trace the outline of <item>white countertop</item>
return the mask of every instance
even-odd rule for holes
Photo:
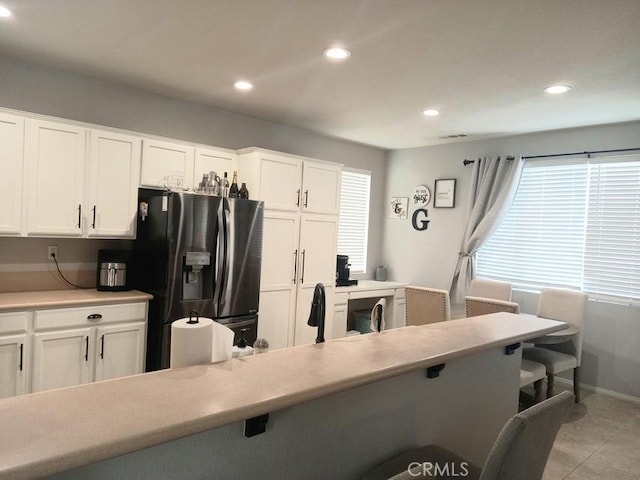
[[[63,307],[104,304],[127,303],[142,301],[147,301],[153,298],[152,295],[135,290],[119,292],[98,291],[94,289],[80,289],[72,290],[41,291],[0,293],[0,312]]]
[[[38,478],[135,451],[292,406],[303,402],[487,350],[504,346],[566,328],[564,323],[523,314],[498,313],[478,317],[398,329],[329,341],[323,344],[300,346],[214,364],[168,370],[0,400],[0,477],[17,479]]]
[[[359,280],[358,285],[348,286],[344,286],[336,287],[335,293],[347,293],[357,291],[379,290],[403,288],[409,285],[408,283],[397,282],[391,281],[383,281],[385,282],[370,280]]]

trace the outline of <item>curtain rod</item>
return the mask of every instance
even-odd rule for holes
[[[640,151],[640,147],[635,148],[618,149],[608,150],[586,151],[581,152],[563,153],[543,155],[529,156],[523,156],[522,159],[534,159],[547,158],[569,156],[581,155],[585,155],[589,156],[594,154],[613,153],[617,153],[633,151]],[[462,162],[464,166],[475,163],[475,160],[470,160],[466,159]],[[506,160],[513,160],[516,158],[512,156],[508,156]]]

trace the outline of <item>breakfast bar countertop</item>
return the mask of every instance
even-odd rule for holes
[[[106,291],[98,291],[95,289],[81,289],[73,290],[40,291],[17,292],[5,293],[0,293],[0,312],[65,307],[83,306],[87,305],[127,303],[147,301],[153,298],[152,295],[136,290],[116,292]]]
[[[0,400],[0,476],[18,479],[39,478],[139,450],[282,409],[325,396],[489,350],[503,347],[566,328],[565,323],[524,314],[497,313],[484,316],[389,330],[380,333],[332,340],[325,343],[299,346],[248,357],[236,358],[220,363],[165,370],[107,381]]]

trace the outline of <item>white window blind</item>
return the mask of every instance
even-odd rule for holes
[[[563,164],[534,161],[525,165],[516,196],[507,216],[477,256],[478,276],[507,281],[524,288],[563,287],[578,289],[593,295],[615,300],[640,299],[640,156],[623,158],[585,159]]]
[[[348,255],[352,273],[365,273],[366,269],[370,189],[370,173],[345,169],[342,173],[340,208],[337,254]]]
[[[586,231],[584,270],[584,291],[607,295],[640,299],[640,161],[623,162],[594,164],[590,165],[590,180],[588,216]]]
[[[509,281],[520,286],[529,287],[555,286],[559,287],[580,288],[582,283],[582,272],[588,167],[587,162],[569,165],[545,165],[538,163],[526,163],[515,199],[506,217],[484,247],[477,253],[478,273],[485,277]]]

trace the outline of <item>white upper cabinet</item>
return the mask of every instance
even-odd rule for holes
[[[140,170],[141,138],[106,131],[90,130],[88,187],[86,194],[85,212],[88,236],[134,238],[137,203],[137,192]]]
[[[66,236],[80,236],[82,232],[82,212],[84,169],[86,157],[86,130],[72,125],[36,120],[27,120],[26,155],[26,167],[25,186],[27,190],[27,234]]]
[[[335,215],[339,215],[340,186],[341,176],[341,166],[331,164],[307,161],[305,159],[303,170],[303,179],[301,207],[303,212]]]
[[[196,147],[195,152],[194,170],[192,184],[193,188],[197,187],[202,180],[203,174],[208,174],[212,171],[223,179],[224,171],[228,173],[229,183],[232,179],[233,171],[237,171],[237,155],[233,152],[220,149],[215,149]]]
[[[194,174],[194,148],[187,145],[149,139],[143,139],[143,146],[140,185],[145,186],[167,186],[171,188],[191,188]]]
[[[239,177],[241,182],[246,182],[252,199],[264,200],[266,210],[274,210],[335,215],[339,214],[339,199],[341,172],[342,165],[326,162],[315,161],[301,157],[254,148],[239,151],[238,161]]]
[[[0,203],[2,207],[0,211],[0,234],[20,234],[22,227],[22,204],[23,200],[22,191],[24,160],[24,118],[0,113]]]

